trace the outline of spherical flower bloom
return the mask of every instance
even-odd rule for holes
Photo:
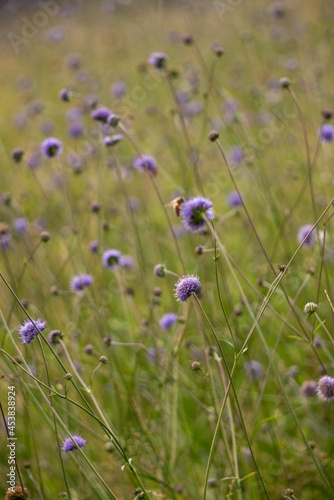
[[[230,162],[234,165],[239,165],[243,159],[244,157],[244,153],[241,147],[239,146],[235,146],[230,150],[229,157]]]
[[[163,53],[159,52],[156,52],[152,53],[148,61],[149,63],[157,69],[160,70],[164,69],[166,66],[167,60],[167,56]]]
[[[80,436],[76,435],[71,436],[73,437],[66,438],[61,449],[65,452],[67,453],[71,451],[75,452],[77,451],[77,447],[83,448],[86,444],[86,440]]]
[[[74,291],[81,291],[85,288],[93,284],[93,277],[87,274],[80,274],[75,276],[74,276],[71,281],[71,289]]]
[[[99,249],[100,245],[99,241],[95,240],[94,240],[89,243],[89,248],[92,253],[97,253]]]
[[[160,325],[163,330],[168,330],[172,328],[176,322],[178,318],[178,317],[176,314],[172,313],[168,313],[161,317],[161,318],[159,322]]]
[[[104,145],[108,147],[113,146],[122,141],[123,137],[123,135],[121,134],[115,134],[113,135],[104,137]]]
[[[104,252],[102,256],[102,260],[103,266],[109,269],[112,269],[119,266],[120,264],[121,252],[117,250],[113,249],[109,249]]]
[[[328,143],[333,142],[334,138],[334,128],[332,125],[328,124],[324,124],[319,131],[319,135],[320,139],[322,142],[326,142]]]
[[[177,281],[174,291],[175,291],[175,296],[179,302],[186,302],[189,297],[194,294],[197,290],[201,288],[201,284],[200,283],[199,278],[193,275],[185,275]]]
[[[298,234],[297,239],[300,244],[304,239],[311,230],[313,226],[309,224],[308,225],[302,226],[299,231]],[[315,236],[313,230],[309,235],[305,241],[304,245],[308,247],[311,247],[314,243]]]
[[[238,193],[237,191],[233,191],[229,193],[227,199],[228,203],[232,208],[234,207],[238,207],[242,205],[241,198]]]
[[[62,153],[63,147],[63,143],[59,140],[53,137],[49,137],[44,140],[41,146],[41,151],[44,156],[44,157],[49,158],[57,157]]]
[[[10,246],[11,237],[9,233],[3,233],[5,234],[0,234],[0,245],[1,249],[6,251],[9,250]]]
[[[259,362],[255,360],[252,360],[249,362],[244,363],[244,369],[248,377],[249,377],[253,380],[259,380],[262,378],[263,374],[263,370],[262,366]]]
[[[151,156],[147,155],[143,155],[135,159],[133,164],[135,168],[143,172],[147,171],[153,174],[153,175],[157,173],[157,164],[155,158]]]
[[[73,138],[77,138],[83,135],[84,129],[84,128],[83,124],[79,121],[72,121],[69,126],[68,129],[68,134]]]
[[[14,161],[18,163],[21,161],[24,155],[24,150],[20,148],[15,148],[12,152],[12,154],[11,154]]]
[[[162,264],[158,264],[154,267],[153,271],[156,276],[161,278],[165,277],[165,269],[166,269],[164,265]]]
[[[334,400],[334,378],[331,377],[327,375],[323,376],[318,382],[318,391],[317,391],[319,398],[323,400],[328,401]]]
[[[91,116],[93,119],[99,121],[103,123],[107,123],[108,116],[109,117],[112,113],[113,112],[109,109],[105,107],[100,107],[93,111],[92,110]]]
[[[21,337],[21,343],[23,344],[27,344],[31,342],[34,338],[36,338],[39,333],[39,331],[43,331],[44,330],[46,325],[46,321],[42,321],[39,319],[35,320],[34,321],[35,325],[29,320],[24,322],[24,324],[20,326],[19,331],[19,333]]]
[[[199,196],[186,201],[181,207],[181,212],[183,217],[183,221],[187,229],[191,230],[195,232],[204,229],[206,223],[202,216],[204,215],[210,220],[214,218],[214,215],[212,207],[212,201],[208,199]]]
[[[13,225],[15,230],[22,235],[25,235],[27,232],[27,222],[25,218],[24,217],[20,217],[20,218],[15,219]]]
[[[70,100],[70,94],[68,89],[66,87],[59,92],[59,96],[61,100],[65,102],[69,102]]]
[[[111,93],[114,98],[119,99],[125,94],[127,86],[125,82],[121,81],[117,81],[111,86],[110,91]]]
[[[311,397],[316,395],[317,393],[317,384],[315,381],[311,380],[309,381],[304,381],[301,387],[301,391],[304,396],[307,397]]]
[[[133,257],[129,255],[121,255],[119,259],[119,266],[125,269],[127,269],[129,270],[134,268],[135,264]]]
[[[61,331],[59,330],[53,330],[49,333],[48,340],[51,345],[55,345],[59,343],[59,340],[63,338],[63,335]]]

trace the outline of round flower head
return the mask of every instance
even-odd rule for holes
[[[317,384],[315,381],[311,380],[307,381],[304,381],[301,387],[301,391],[304,396],[307,397],[311,397],[316,395],[317,393]]]
[[[13,225],[15,230],[22,235],[25,235],[27,232],[27,222],[25,218],[24,217],[20,217],[20,218],[15,219]]]
[[[164,330],[168,330],[172,328],[176,322],[178,318],[178,317],[176,314],[172,313],[168,313],[161,317],[161,318],[159,322],[162,329]]]
[[[125,269],[127,269],[129,270],[134,268],[135,264],[133,257],[129,255],[121,255],[119,261],[119,266]]]
[[[167,60],[167,56],[163,53],[157,52],[153,52],[155,53],[152,53],[148,61],[150,65],[154,66],[156,69],[161,70],[165,68],[166,66]]]
[[[301,243],[305,238],[312,228],[314,226],[310,225],[305,225],[300,228],[297,238],[299,243]],[[308,247],[311,247],[314,243],[314,231],[312,231],[305,241],[304,245]]]
[[[71,451],[75,452],[77,451],[77,447],[83,448],[86,444],[86,440],[80,436],[76,435],[71,436],[73,437],[66,438],[61,449],[65,452],[67,453]]]
[[[200,283],[199,278],[193,275],[185,275],[176,282],[175,289],[175,296],[179,302],[186,302],[189,297],[194,294],[197,290],[201,288],[201,284]]]
[[[133,164],[135,168],[143,172],[147,171],[153,174],[153,175],[157,173],[157,164],[155,158],[151,156],[147,155],[143,155],[135,159]]]
[[[243,367],[248,377],[252,379],[253,380],[260,380],[263,375],[263,370],[262,366],[259,362],[255,360],[251,360],[250,362],[245,362]]]
[[[208,199],[199,196],[186,201],[181,207],[181,211],[186,228],[195,232],[204,229],[206,223],[202,216],[204,215],[210,220],[214,218],[214,215],[212,207],[212,201]]]
[[[323,142],[327,142],[328,143],[333,142],[334,138],[334,128],[332,125],[328,124],[323,124],[319,132],[319,136],[321,141]]]
[[[319,398],[323,400],[328,401],[334,400],[334,378],[331,377],[327,375],[323,376],[318,382],[318,394]]]
[[[105,107],[100,107],[93,111],[92,110],[91,116],[93,119],[99,121],[103,123],[107,123],[107,121],[108,117],[112,114],[111,110]]]
[[[109,269],[112,269],[119,266],[120,264],[121,252],[117,250],[113,249],[109,249],[104,252],[102,256],[102,260],[103,266]]]
[[[93,284],[93,279],[90,275],[86,274],[80,274],[75,276],[74,276],[71,281],[71,289],[74,291],[81,291],[85,288]]]
[[[34,321],[35,325],[30,321],[25,321],[23,325],[21,325],[19,329],[19,333],[21,337],[21,343],[23,344],[27,344],[31,342],[34,338],[36,338],[39,333],[39,331],[43,331],[44,330],[46,325],[46,321],[42,321],[39,319],[35,320]]]
[[[89,243],[89,248],[92,253],[97,253],[99,249],[100,245],[99,241],[95,240],[94,240]]]
[[[108,147],[113,146],[119,143],[123,139],[123,135],[121,134],[115,134],[113,135],[104,137],[104,145]]]
[[[238,207],[242,205],[241,199],[237,191],[233,191],[229,193],[227,199],[228,203],[232,208],[234,207]]]
[[[41,145],[41,151],[44,156],[44,157],[49,158],[57,157],[62,153],[63,147],[63,143],[59,140],[53,137],[50,137],[45,139]]]
[[[239,165],[243,159],[244,158],[244,154],[242,149],[240,146],[236,146],[232,148],[229,154],[229,158],[230,162],[234,165]]]

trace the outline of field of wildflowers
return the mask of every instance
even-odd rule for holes
[[[2,57],[0,135],[1,180],[0,191],[0,476],[1,499],[191,500],[334,499],[334,305],[333,162],[334,158],[333,91],[334,2],[325,1],[225,1],[103,0],[87,1],[45,0],[33,1],[7,0],[0,4],[1,53]]]

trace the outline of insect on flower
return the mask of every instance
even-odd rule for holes
[[[177,216],[180,216],[181,212],[181,207],[185,202],[185,198],[181,196],[174,199],[169,203],[164,206],[172,207],[174,211]]]

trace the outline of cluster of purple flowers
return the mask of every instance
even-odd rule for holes
[[[152,53],[148,60],[149,64],[156,68],[158,70],[162,70],[166,67],[167,61],[167,56],[163,53],[159,52],[156,52]]]
[[[310,233],[310,230],[311,232],[313,226],[309,224],[301,227],[299,230],[297,238],[298,242],[301,243],[306,237],[304,244],[306,247],[310,247],[314,245],[315,235],[314,230]],[[309,232],[310,234],[308,235]]]
[[[60,156],[63,150],[63,143],[59,140],[53,137],[49,137],[45,139],[41,145],[41,151],[45,158],[49,158],[48,159]]]
[[[64,440],[63,445],[61,449],[65,452],[67,453],[71,451],[76,452],[78,447],[82,448],[86,445],[86,440],[80,436],[78,435],[74,435],[71,437],[69,437]]]
[[[71,281],[71,289],[74,291],[81,291],[93,284],[94,281],[92,277],[88,274],[81,274],[74,276]]]
[[[175,296],[179,302],[186,302],[190,296],[198,292],[201,288],[201,284],[198,277],[191,275],[185,275],[179,279],[175,285]]]
[[[333,142],[334,138],[334,127],[330,124],[324,123],[320,129],[319,134],[320,140],[325,143],[329,143]]]
[[[181,209],[181,213],[183,217],[183,221],[186,228],[195,232],[205,229],[206,222],[203,216],[210,220],[214,219],[214,215],[212,207],[213,204],[211,200],[199,196],[189,200],[182,204]]]
[[[19,329],[19,333],[21,337],[21,343],[23,344],[27,344],[31,342],[32,340],[36,338],[39,333],[39,332],[44,330],[46,326],[46,321],[42,321],[38,319],[33,322],[29,320],[25,321],[20,327]]]
[[[159,322],[162,329],[164,330],[168,330],[172,328],[177,321],[178,317],[176,314],[172,313],[168,313],[161,317],[161,318]]]
[[[148,172],[154,175],[157,173],[157,163],[155,158],[151,156],[147,155],[143,155],[139,157],[137,157],[134,161],[133,166],[138,170],[142,172]]]

